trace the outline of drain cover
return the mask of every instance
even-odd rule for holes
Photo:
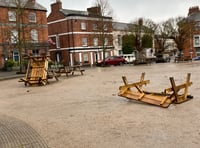
[[[18,119],[11,117],[3,115],[0,115],[0,148],[48,148],[48,147],[43,138],[30,126],[24,122]]]

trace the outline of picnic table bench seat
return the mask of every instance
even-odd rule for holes
[[[82,76],[84,73],[82,73],[86,70],[82,69],[82,66],[80,65],[75,65],[73,66],[65,66],[59,67],[57,71],[56,72],[56,73],[61,74],[66,74],[66,76],[70,76],[68,75],[70,74],[74,75],[76,71],[77,72],[80,72]]]

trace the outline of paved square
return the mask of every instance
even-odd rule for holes
[[[59,82],[51,81],[49,85],[38,87],[26,87],[16,79],[1,81],[0,84],[1,95],[0,100],[0,114],[18,119],[25,122],[38,132],[51,148],[131,148],[135,147],[146,148],[152,147],[157,148],[164,148],[175,147],[188,148],[188,147],[197,148],[200,146],[200,84],[200,62],[189,62],[187,63],[168,63],[136,66],[130,65],[107,67],[103,68],[99,67],[91,68],[86,69],[84,75],[66,77],[62,75]],[[169,77],[174,77],[177,84],[185,82],[187,73],[191,73],[191,80],[193,84],[189,89],[189,94],[193,95],[195,99],[178,105],[171,104],[167,109],[134,101],[129,101],[117,95],[119,86],[123,84],[121,76],[125,75],[130,82],[138,81],[142,72],[146,73],[146,79],[150,79],[150,83],[145,89],[159,92],[170,86]]]

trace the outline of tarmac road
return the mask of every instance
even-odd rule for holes
[[[0,114],[1,118],[0,123],[4,122],[3,118],[8,116],[24,123],[29,126],[40,135],[44,145],[46,144],[51,148],[143,148],[190,148],[200,148],[200,90],[200,61],[197,62],[177,63],[166,63],[134,66],[130,65],[106,67],[100,67],[88,68],[85,72],[83,76],[77,73],[76,76],[60,76],[58,82],[52,78],[49,85],[38,87],[25,87],[23,83],[18,82],[19,78],[12,79],[0,82],[1,97],[0,98]],[[134,101],[129,101],[124,98],[118,96],[119,86],[123,85],[122,76],[125,75],[129,82],[138,81],[142,72],[146,73],[146,79],[150,79],[150,85],[143,88],[152,91],[156,91],[160,92],[169,87],[170,85],[169,77],[174,77],[176,84],[184,83],[186,79],[187,73],[191,73],[191,80],[193,84],[189,89],[189,93],[195,97],[191,100],[181,104],[176,105],[172,104],[167,108],[163,108]],[[4,138],[0,132],[0,142]],[[14,137],[16,133],[12,133]]]

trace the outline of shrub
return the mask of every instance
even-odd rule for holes
[[[6,61],[6,67],[11,67],[15,66],[15,61],[12,60],[12,59],[8,59],[10,60]]]

